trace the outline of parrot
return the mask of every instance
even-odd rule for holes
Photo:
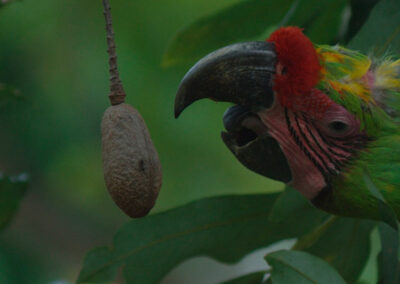
[[[228,102],[232,104],[223,115],[224,130],[221,134],[223,142],[238,160],[247,168],[266,177],[282,182],[298,191],[314,206],[329,213],[340,216],[381,220],[381,199],[372,192],[367,180],[371,182],[379,195],[394,212],[395,218],[400,219],[400,60],[392,55],[379,58],[337,45],[316,45],[303,33],[303,29],[293,26],[276,28],[265,41],[238,42],[216,50],[198,61],[186,74],[180,82],[175,99],[174,109],[176,118],[193,102],[206,98],[219,102]]]

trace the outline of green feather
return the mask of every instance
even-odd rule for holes
[[[340,47],[316,46],[323,68],[323,77],[317,87],[329,95],[332,100],[341,105],[359,118],[362,127],[371,139],[366,148],[357,153],[353,160],[343,171],[341,175],[332,181],[332,190],[314,201],[317,206],[327,211],[340,215],[377,219],[381,218],[378,201],[369,190],[363,179],[366,173],[370,176],[372,181],[380,191],[387,202],[394,210],[400,221],[400,60],[385,59],[381,60],[373,59],[354,51]]]

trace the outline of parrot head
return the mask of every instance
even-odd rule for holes
[[[180,84],[175,101],[175,114],[177,118],[185,108],[195,101],[203,98],[234,103],[223,115],[223,122],[226,129],[221,135],[224,143],[241,163],[251,170],[267,177],[283,182],[297,190],[317,207],[337,215],[379,219],[379,204],[365,184],[365,174],[369,176],[400,217],[400,138],[399,133],[400,91],[400,61],[374,60],[357,52],[338,46],[315,46],[298,27],[284,27],[277,30],[264,42],[250,42],[234,44],[220,49],[204,57],[189,70]]]

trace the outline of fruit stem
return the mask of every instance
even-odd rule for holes
[[[110,92],[109,97],[111,105],[117,105],[125,102],[126,93],[125,92],[121,81],[119,75],[117,61],[115,40],[114,37],[114,33],[112,25],[111,9],[110,7],[109,0],[103,0],[104,13],[106,24],[107,41],[108,47],[109,62],[110,84]]]

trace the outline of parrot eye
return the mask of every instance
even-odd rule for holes
[[[325,133],[328,136],[340,138],[353,136],[360,132],[360,123],[356,117],[345,109],[342,105],[333,104],[330,109],[325,112],[323,117],[318,123]]]
[[[329,123],[328,126],[330,129],[336,132],[340,132],[339,133],[346,131],[348,129],[348,125],[345,122],[341,121],[333,121]]]

